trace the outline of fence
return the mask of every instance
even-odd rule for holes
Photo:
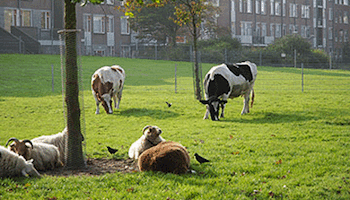
[[[285,53],[269,51],[265,51],[257,49],[248,48],[244,48],[240,50],[230,50],[224,49],[210,50],[199,50],[202,59],[201,60],[202,63],[235,63],[248,60],[255,63],[260,66],[292,67],[296,67],[301,68],[301,63],[304,63],[304,68],[331,69],[339,69],[350,70],[350,62],[343,62],[341,58],[333,59],[329,60],[328,58],[318,54],[300,55],[300,53],[293,51],[289,53]],[[171,47],[163,45],[143,45],[139,44],[137,45],[128,46],[127,51],[120,52],[120,57],[126,57],[144,59],[164,60],[181,61],[185,61],[192,62],[193,47],[189,45],[183,45],[175,47]]]

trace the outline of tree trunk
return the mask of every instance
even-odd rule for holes
[[[67,106],[67,116],[68,138],[68,145],[66,163],[66,168],[71,169],[77,169],[85,167],[85,164],[82,149],[82,137],[80,123],[80,114],[79,101],[78,72],[77,59],[76,38],[77,32],[75,31],[76,27],[76,13],[75,4],[70,0],[65,0],[65,45],[65,51],[66,79],[66,95],[65,99]]]
[[[193,16],[193,34],[194,52],[194,67],[195,85],[195,92],[196,98],[197,100],[201,100],[201,90],[200,83],[199,70],[198,55],[197,42],[198,36],[196,22],[195,16]]]

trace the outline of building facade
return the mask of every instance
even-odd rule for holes
[[[336,57],[341,57],[343,44],[349,40],[350,24],[349,25],[350,9],[349,0],[210,0],[221,9],[215,20],[218,26],[227,28],[232,37],[238,38],[244,46],[266,46],[272,43],[275,39],[290,34],[298,34],[310,41],[313,48],[323,49]],[[64,1],[52,0],[1,0],[0,5],[0,52],[39,53],[57,54],[59,42],[57,31],[64,29]],[[80,34],[82,55],[91,55],[132,57],[130,49],[137,42],[129,26],[128,19],[123,13],[115,9],[118,6],[123,6],[123,2],[116,0],[106,0],[102,5],[95,5],[88,3],[84,6],[77,4],[77,29],[81,30]]]
[[[2,0],[0,3],[0,52],[29,53],[38,53],[59,54],[59,36],[57,32],[64,29],[64,1],[50,0]],[[88,3],[84,6],[76,4],[77,22],[77,30],[79,30],[81,53],[85,55],[116,56],[125,56],[131,40],[131,34],[128,19],[123,13],[115,9],[115,8],[123,3],[121,1],[111,0],[107,0],[102,5],[95,5]]]
[[[298,34],[310,41],[313,48],[323,49],[327,52],[337,57],[341,56],[341,50],[345,42],[349,41],[350,23],[349,25],[350,9],[349,0],[221,0],[217,0],[213,5],[218,5],[221,11],[217,20],[219,26],[225,27],[229,27],[232,37],[236,37],[241,41],[242,45],[251,46],[266,46],[272,43],[275,39],[290,34]]]

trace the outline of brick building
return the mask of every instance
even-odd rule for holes
[[[0,3],[0,52],[17,53],[38,53],[59,54],[59,37],[57,31],[64,29],[64,0],[2,0]],[[123,3],[120,1],[110,0],[106,0],[106,2],[100,5],[87,4],[83,7],[77,4],[77,29],[81,30],[80,33],[82,55],[89,55],[114,56],[128,56],[123,54],[128,47],[131,41],[131,34],[127,19],[122,12],[115,9],[115,7]]]
[[[216,17],[216,23],[220,26],[228,29],[228,34],[239,39],[244,46],[266,46],[278,38],[288,34],[298,34],[307,39],[312,43],[313,48],[323,49],[337,57],[342,57],[342,45],[349,40],[350,24],[349,25],[350,9],[349,0],[210,0],[222,10]],[[0,52],[31,53],[59,53],[59,44],[57,31],[63,29],[63,23],[64,1],[50,0],[1,0],[0,5]],[[106,0],[104,4],[100,5],[87,4],[84,8],[77,4],[77,29],[81,30],[82,55],[120,56],[125,57],[131,57],[130,48],[135,45],[136,40],[129,26],[127,17],[121,12],[115,9],[116,6],[122,5],[123,1],[111,0]]]
[[[329,53],[334,53],[335,57],[340,57],[342,53],[341,51],[343,43],[349,41],[350,23],[349,25],[350,9],[349,0],[214,0],[216,5],[220,7],[221,12],[217,20],[218,25],[224,27],[229,27],[232,37],[238,38],[244,46],[266,46],[271,43],[276,39],[288,34],[298,34],[307,39],[311,42],[313,48],[323,49]]]

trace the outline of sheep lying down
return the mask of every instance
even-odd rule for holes
[[[41,176],[32,164],[33,160],[26,161],[22,156],[20,156],[13,152],[2,146],[0,146],[0,177],[8,177],[24,175],[23,176],[39,177]]]
[[[138,166],[140,171],[159,171],[167,173],[181,174],[187,172],[190,166],[190,157],[185,147],[178,143],[171,141],[164,141],[155,146],[148,149],[143,152],[139,157],[138,162]]]
[[[33,163],[34,167],[38,170],[50,170],[58,167],[62,167],[63,165],[61,160],[59,151],[57,147],[53,145],[44,143],[31,142],[30,140],[17,140],[19,139],[12,137],[14,138],[10,138],[6,144],[6,146],[10,143],[8,142],[15,141],[7,148],[10,150],[21,156],[22,156],[27,160],[34,159]]]

